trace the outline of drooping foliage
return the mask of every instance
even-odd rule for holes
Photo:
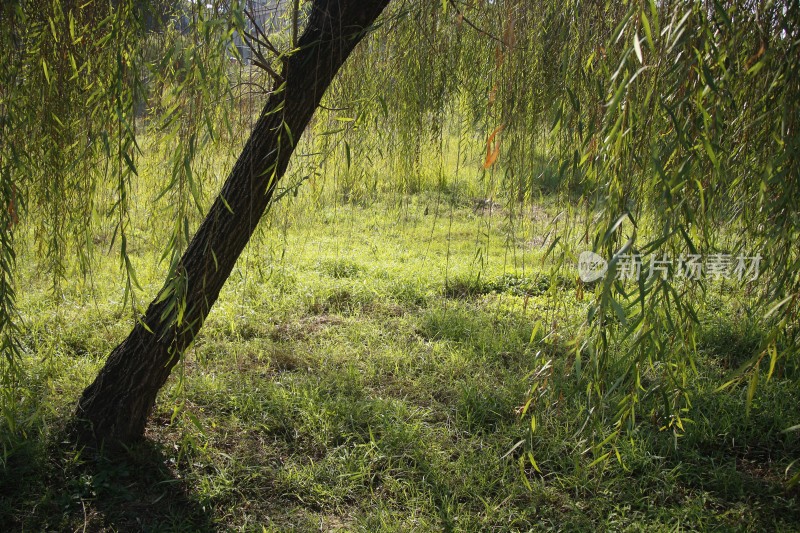
[[[131,216],[138,211],[168,207],[163,213],[171,222],[160,251],[171,266],[177,262],[203,209],[203,189],[211,183],[204,160],[206,150],[230,130],[230,108],[220,102],[231,101],[230,58],[238,53],[230,44],[237,24],[241,25],[243,12],[190,3],[172,2],[68,2],[44,1],[3,3],[0,13],[2,40],[0,44],[0,108],[2,189],[3,263],[0,299],[3,351],[3,412],[13,433],[17,398],[15,387],[22,349],[18,339],[20,318],[16,313],[14,275],[16,251],[22,246],[38,250],[38,268],[49,273],[56,294],[63,279],[75,271],[87,276],[97,253],[118,252],[126,301],[134,301],[139,284],[129,256]],[[151,196],[162,201],[153,205],[131,205],[131,194],[140,189],[138,162],[145,150],[162,155],[162,177]]]
[[[800,6],[797,1],[657,2],[650,0],[619,2],[472,0],[440,2],[396,0],[377,31],[353,55],[306,136],[292,175],[315,188],[334,178],[336,193],[347,201],[366,201],[389,193],[399,200],[429,187],[454,196],[470,174],[481,187],[467,193],[506,200],[511,223],[542,194],[558,197],[564,211],[546,246],[552,266],[573,275],[579,251],[592,250],[609,261],[605,279],[584,288],[592,301],[583,330],[570,332],[575,377],[586,381],[587,401],[601,406],[611,390],[626,390],[623,403],[610,407],[618,430],[635,425],[643,369],[656,368],[672,386],[662,392],[669,415],[666,427],[679,432],[688,398],[682,385],[695,360],[699,300],[716,280],[712,275],[692,279],[674,265],[648,275],[654,260],[702,255],[761,260],[758,280],[749,269],[731,280],[731,290],[742,291],[742,310],[765,331],[758,352],[732,379],[747,377],[754,392],[761,369],[797,365],[797,317],[800,280],[796,240],[800,236],[797,103],[800,99]],[[217,184],[202,159],[209,150],[237,146],[271,83],[281,54],[289,54],[304,2],[262,35],[247,25],[255,3],[21,2],[3,3],[0,42],[0,223],[3,227],[0,290],[4,375],[10,386],[20,351],[14,303],[14,256],[20,241],[39,248],[56,286],[74,260],[89,270],[98,231],[109,235],[105,247],[118,251],[128,295],[136,295],[136,277],[127,254],[129,218],[138,207],[129,204],[130,192],[137,185],[137,159],[145,150],[162,155],[164,179],[156,196],[164,200],[161,215],[172,222],[162,257],[174,266]],[[643,275],[623,280],[618,274],[639,254]],[[236,43],[248,39],[254,49],[243,66]],[[4,393],[4,412],[13,412],[15,392]]]
[[[742,319],[758,324],[763,333],[758,350],[720,388],[748,379],[748,402],[760,377],[769,379],[777,368],[796,368],[798,348],[797,320],[798,286],[798,128],[800,9],[797,2],[503,2],[451,2],[444,6],[396,6],[396,28],[375,40],[341,82],[341,95],[359,94],[369,105],[359,102],[364,127],[345,135],[348,163],[366,128],[371,132],[361,162],[374,169],[374,154],[387,145],[394,148],[382,158],[410,193],[418,189],[413,181],[429,168],[419,158],[441,162],[454,150],[470,172],[480,173],[485,196],[501,196],[519,212],[543,191],[562,197],[564,225],[551,237],[548,253],[554,267],[574,271],[581,250],[595,251],[609,262],[604,279],[585,288],[592,296],[584,331],[571,332],[575,375],[586,381],[587,399],[602,405],[612,391],[627,390],[621,403],[610,408],[618,430],[635,427],[640,394],[662,394],[668,429],[680,434],[689,400],[684,384],[695,363],[702,301],[711,286],[727,283],[740,301]],[[655,369],[671,385],[664,391],[644,391],[640,382],[646,368]],[[370,181],[358,178],[355,186],[367,195]],[[393,99],[386,105],[387,87]]]

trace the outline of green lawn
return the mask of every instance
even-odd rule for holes
[[[613,400],[608,415],[589,417],[584,383],[576,374],[569,341],[582,323],[589,297],[580,298],[571,276],[550,277],[542,240],[556,207],[545,205],[519,219],[499,205],[490,212],[467,201],[451,203],[424,194],[395,205],[341,205],[304,210],[287,206],[274,211],[241,259],[201,334],[161,395],[144,442],[119,456],[98,458],[71,448],[59,435],[82,389],[94,376],[107,354],[132,326],[133,313],[122,305],[123,291],[115,256],[101,260],[91,277],[64,284],[58,297],[51,294],[49,277],[20,262],[26,281],[20,296],[24,317],[25,375],[16,422],[26,435],[8,441],[0,474],[0,531],[172,531],[225,530],[260,531],[581,531],[800,530],[799,490],[784,488],[785,468],[800,455],[798,434],[781,431],[798,423],[799,382],[781,370],[758,390],[749,416],[745,416],[745,388],[713,393],[725,373],[752,354],[752,336],[733,298],[710,292],[708,306],[714,317],[701,337],[698,372],[687,379],[694,399],[683,435],[661,430],[662,394],[644,395],[637,425],[609,447],[596,447],[612,430]],[[153,251],[144,246],[137,260],[144,304],[157,291],[165,267],[154,268]],[[655,392],[663,385],[654,366],[643,386]]]

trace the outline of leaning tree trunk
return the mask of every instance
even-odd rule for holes
[[[298,43],[298,49],[285,63],[281,75],[285,83],[270,96],[242,152],[215,202],[164,287],[126,339],[114,349],[94,382],[82,394],[75,415],[79,439],[86,444],[93,444],[131,441],[141,437],[158,392],[183,353],[196,336],[230,273],[270,202],[279,179],[283,176],[296,143],[309,122],[337,71],[390,0],[315,0],[306,28]]]

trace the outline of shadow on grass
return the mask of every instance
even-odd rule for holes
[[[0,473],[0,530],[5,531],[213,531],[212,510],[194,497],[184,481],[176,476],[168,466],[168,461],[158,444],[145,440],[124,451],[100,455],[77,449],[62,439],[53,439],[47,444],[32,440],[21,442],[7,459]]]

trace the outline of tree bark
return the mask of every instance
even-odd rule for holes
[[[159,294],[126,339],[113,350],[96,379],[82,394],[75,415],[78,440],[89,445],[124,443],[141,438],[158,392],[183,353],[196,336],[224,284],[270,202],[279,180],[284,174],[295,146],[336,73],[390,0],[315,0],[307,26],[298,42],[298,50],[286,61],[282,73],[285,84],[270,96],[243,150],[216,200]]]

